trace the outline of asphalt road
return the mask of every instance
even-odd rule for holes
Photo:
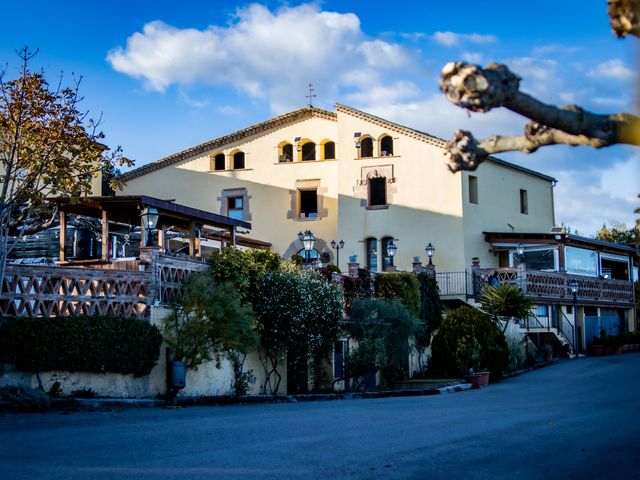
[[[369,479],[542,478],[549,479],[640,478],[640,353],[562,362],[479,390],[436,396],[244,406],[130,410],[118,412],[59,413],[7,415],[0,417],[0,479],[294,479],[327,478]]]

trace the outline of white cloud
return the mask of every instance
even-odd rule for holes
[[[461,54],[461,59],[466,62],[474,64],[482,64],[483,62],[483,56],[481,53],[477,52],[465,52]]]
[[[633,70],[627,67],[621,59],[613,59],[608,61],[600,63],[592,70],[588,74],[589,76],[594,78],[615,79],[624,81],[634,77],[634,73]]]
[[[382,98],[377,102],[363,98],[364,102],[356,104],[362,109],[395,122],[447,140],[451,137],[455,130],[460,129],[470,130],[476,138],[481,139],[496,134],[517,134],[522,133],[525,121],[517,115],[504,109],[496,109],[484,114],[480,113],[470,113],[449,103],[441,93],[437,93],[413,100],[395,101],[386,101]]]
[[[613,165],[602,165],[580,171],[576,170],[562,170],[554,173],[559,182],[555,190],[556,218],[557,223],[563,222],[579,230],[581,234],[592,235],[605,223],[622,222],[629,226],[633,225],[635,221],[634,209],[638,207],[639,202],[637,196],[640,191],[637,181],[640,176],[640,155],[636,154]]]
[[[125,47],[117,47],[108,53],[107,59],[115,70],[141,80],[151,90],[162,92],[172,85],[220,85],[235,88],[255,98],[268,98],[273,111],[278,112],[299,106],[303,97],[293,97],[291,93],[312,82],[325,98],[335,98],[339,89],[345,87],[361,91],[372,84],[372,80],[388,71],[392,75],[411,62],[411,53],[400,45],[377,39],[367,39],[361,30],[358,17],[353,14],[321,11],[317,4],[305,4],[294,7],[284,7],[274,12],[261,5],[253,4],[237,11],[231,22],[225,27],[211,26],[203,30],[188,28],[177,28],[157,20],[145,25],[142,32],[135,33],[128,38]]]
[[[447,31],[443,32],[438,31],[434,33],[432,37],[435,42],[443,46],[452,47],[460,45],[464,43],[481,44],[485,44],[497,42],[497,37],[493,35],[484,35],[476,33],[464,34]]]

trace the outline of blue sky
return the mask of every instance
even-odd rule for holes
[[[84,108],[97,117],[101,112],[108,145],[120,145],[137,166],[304,105],[309,81],[316,85],[315,105],[329,109],[337,101],[447,139],[457,127],[471,130],[479,139],[494,134],[519,134],[525,121],[507,110],[470,115],[448,104],[438,89],[438,72],[447,61],[463,59],[475,63],[503,62],[523,78],[522,89],[552,104],[579,104],[596,112],[635,111],[638,41],[616,39],[609,29],[605,0],[514,2],[499,1],[477,2],[406,1],[244,2],[220,1],[106,2],[31,1],[27,10],[15,1],[2,7],[5,20],[0,37],[0,64],[8,64],[8,77],[13,76],[18,63],[14,50],[25,45],[41,49],[32,66],[46,69],[48,77],[83,75]],[[640,191],[640,150],[619,146],[598,150],[558,146],[544,149],[530,155],[514,153],[500,155],[506,160],[552,175],[559,180],[556,190],[556,219],[589,236],[603,223],[622,222],[632,225]]]

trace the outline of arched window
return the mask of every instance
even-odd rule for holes
[[[316,145],[313,141],[308,141],[301,145],[300,156],[300,161],[316,161]]]
[[[322,159],[335,159],[335,143],[332,141],[327,141],[323,143],[322,147]]]
[[[319,251],[315,249],[313,249],[308,252],[304,249],[300,249],[296,254],[296,255],[301,257],[305,263],[316,263],[320,261],[320,259],[321,255]]]
[[[225,170],[225,157],[224,153],[219,153],[212,156],[211,167],[212,170]]]
[[[369,158],[373,157],[373,139],[370,137],[365,137],[360,140],[360,158]]]
[[[380,156],[394,156],[393,145],[393,139],[390,135],[386,135],[380,138]]]
[[[233,156],[233,169],[244,169],[245,167],[245,153],[241,151],[237,151]]]
[[[371,272],[377,272],[377,238],[372,237],[365,239],[366,257],[366,268]]]
[[[388,271],[389,267],[393,267],[394,263],[393,262],[393,256],[389,254],[388,246],[393,242],[393,237],[385,237],[381,239],[382,251],[382,261],[383,259],[382,265],[383,271]]]
[[[282,142],[279,146],[279,159],[278,157],[279,162],[293,162],[293,145],[288,142]]]

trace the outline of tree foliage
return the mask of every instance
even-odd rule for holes
[[[420,287],[420,318],[423,323],[421,328],[416,335],[416,340],[419,346],[425,347],[430,344],[431,336],[441,325],[444,308],[440,296],[439,287],[435,275],[425,272],[417,273],[417,277]]]
[[[629,228],[624,224],[615,222],[609,227],[605,224],[603,224],[602,228],[596,233],[595,238],[600,240],[618,243],[640,243],[640,234],[637,225],[633,227]],[[640,213],[640,209],[636,209],[634,213]]]
[[[348,326],[350,334],[358,343],[357,349],[350,354],[348,367],[349,377],[356,378],[382,371],[383,377],[387,382],[404,378],[408,375],[407,364],[410,347],[409,340],[419,329],[418,322],[398,299],[360,299],[353,302]]]
[[[15,245],[17,236],[35,232],[54,224],[56,217],[54,208],[45,201],[47,196],[62,196],[77,197],[90,193],[94,176],[102,171],[113,171],[116,165],[132,165],[130,161],[122,156],[119,147],[112,151],[101,143],[105,135],[99,130],[100,121],[90,119],[87,113],[80,111],[79,79],[70,87],[62,86],[62,79],[55,85],[50,85],[43,73],[30,71],[29,62],[35,54],[25,48],[18,52],[21,62],[18,78],[8,80],[7,71],[0,72],[0,264],[2,277],[7,255]]]
[[[527,318],[530,313],[532,302],[530,298],[526,296],[518,286],[513,284],[504,283],[496,286],[491,285],[487,285],[483,287],[480,300],[484,310],[497,317],[502,317],[522,319]]]
[[[420,286],[415,274],[408,272],[392,272],[378,274],[375,278],[375,297],[391,300],[391,299],[397,299],[406,307],[410,314],[417,318],[420,313]]]
[[[258,329],[261,339],[261,343],[271,361],[272,367],[267,376],[275,375],[278,379],[277,362],[287,354],[312,360],[316,380],[320,378],[320,374],[322,360],[327,358],[340,331],[342,316],[343,297],[341,289],[337,285],[327,282],[315,273],[293,271],[282,273],[269,273],[258,280],[253,304],[258,322]],[[277,392],[279,381],[270,387],[268,377],[265,383],[265,390],[270,389]]]
[[[184,297],[174,308],[172,314],[164,320],[163,331],[165,340],[171,349],[176,360],[184,360],[188,368],[196,368],[203,363],[214,359],[219,362],[222,355],[231,355],[235,353],[246,353],[257,345],[258,339],[255,320],[250,307],[241,303],[234,286],[230,283],[217,284],[208,272],[192,274],[184,285]]]
[[[505,337],[496,324],[487,315],[472,307],[461,307],[448,314],[432,341],[432,353],[429,366],[433,373],[453,375],[463,375],[468,373],[470,368],[476,371],[486,369],[499,376],[508,366],[509,358],[509,353]]]

